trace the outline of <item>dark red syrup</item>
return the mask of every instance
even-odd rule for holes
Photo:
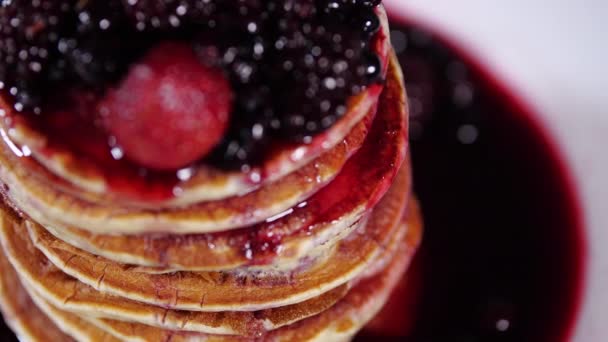
[[[152,171],[139,166],[125,158],[121,149],[113,143],[106,133],[95,123],[95,106],[99,97],[90,93],[80,92],[59,97],[57,108],[62,109],[51,110],[43,115],[35,116],[31,114],[19,116],[15,116],[14,120],[23,120],[26,124],[47,137],[47,145],[42,152],[49,158],[59,151],[70,151],[79,164],[89,166],[91,171],[97,175],[101,174],[113,192],[126,195],[130,198],[139,200],[143,199],[152,201],[169,199],[174,196],[173,190],[179,182],[176,172],[168,172]]]
[[[526,108],[487,73],[458,50],[417,27],[393,22],[393,38],[403,65],[412,108],[411,143],[416,191],[421,201],[425,223],[425,232],[423,244],[408,273],[377,320],[357,337],[357,341],[559,341],[568,339],[576,316],[583,269],[582,221],[569,176],[552,145]],[[458,99],[454,101],[455,87],[462,82],[468,86],[458,90]],[[6,339],[13,334],[4,326],[0,332]]]
[[[425,223],[424,239],[413,266],[381,315],[356,339],[360,341],[564,341],[569,339],[577,315],[584,268],[583,259],[582,218],[568,173],[541,127],[525,107],[474,61],[442,39],[417,26],[392,22],[392,37],[402,65],[410,98],[411,118],[410,132],[415,190],[420,199]]]

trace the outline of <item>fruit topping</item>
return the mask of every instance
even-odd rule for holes
[[[132,65],[126,77],[116,88],[110,90],[100,103],[99,111],[108,130],[128,158],[148,168],[164,170],[178,169],[196,161],[209,152],[221,140],[228,125],[232,99],[230,86],[221,71],[201,65],[189,46],[183,43],[168,42],[159,44],[138,62]]]
[[[49,62],[54,56],[54,47],[65,29],[65,18],[71,15],[71,1],[39,0],[37,1],[3,1],[0,10],[0,87],[13,97],[15,110],[19,111],[28,110],[40,111],[39,105],[43,95],[42,89],[46,80],[45,75],[49,70]]]
[[[61,110],[62,93],[81,91],[97,94],[100,109],[104,109],[101,129],[107,129],[124,150],[127,157],[143,166],[158,169],[170,169],[204,159],[222,167],[245,168],[263,158],[269,144],[275,140],[305,143],[313,136],[329,128],[346,113],[348,98],[381,81],[381,63],[374,50],[375,34],[381,27],[375,9],[380,0],[54,0],[10,0],[0,2],[0,87],[17,111],[44,115],[45,110]],[[169,100],[152,94],[165,93],[165,87],[185,94],[174,93]],[[145,69],[151,71],[148,80],[138,72]],[[230,122],[225,111],[230,110]]]

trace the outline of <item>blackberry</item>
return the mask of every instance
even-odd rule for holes
[[[222,158],[230,164],[251,161],[258,154],[255,149],[265,145],[251,139],[252,126],[264,127],[264,135],[301,142],[333,125],[347,110],[345,101],[352,95],[359,93],[369,84],[377,81],[380,73],[380,62],[370,49],[372,36],[379,28],[380,22],[373,10],[374,4],[345,0],[286,0],[266,2],[265,6],[254,0],[242,9],[238,8],[247,1],[224,1],[219,8],[217,25],[210,31],[203,32],[196,45],[201,61],[223,68],[230,79],[237,98],[234,113],[233,127],[217,151],[223,151]],[[245,97],[250,99],[252,87],[266,87],[273,96],[259,96],[255,103],[263,103],[263,109],[251,111],[240,105]],[[351,29],[353,25],[359,26],[358,32]],[[252,116],[263,120],[251,120]],[[222,37],[218,43],[217,36]]]
[[[1,84],[14,99],[14,106],[17,111],[28,110],[39,111],[44,87],[47,81],[46,75],[49,63],[54,57],[54,46],[62,35],[70,21],[73,0],[15,0],[3,2],[0,8],[0,80]]]
[[[117,81],[125,72],[128,67],[130,61],[135,60],[132,56],[141,52],[139,51],[134,51],[134,45],[125,45],[124,42],[111,37],[102,36],[94,39],[76,39],[77,42],[74,47],[65,52],[66,58],[69,62],[74,73],[82,84],[95,89],[101,89],[108,84]]]
[[[246,167],[259,161],[270,141],[270,132],[274,116],[272,94],[268,81],[265,77],[268,73],[268,55],[271,45],[272,28],[269,24],[275,3],[255,0],[227,0],[221,2],[212,25],[205,28],[194,44],[196,51],[202,63],[222,68],[230,82],[236,95],[231,126],[223,141],[215,150],[211,158],[218,165],[229,168]]]
[[[274,77],[285,79],[276,83],[281,85],[277,92],[277,112],[280,123],[279,135],[301,141],[330,127],[346,112],[346,99],[362,91],[367,85],[376,81],[380,71],[378,57],[374,58],[370,46],[371,34],[379,28],[379,20],[371,8],[355,4],[348,0],[318,0],[316,12],[302,20],[298,13],[287,13],[279,22],[278,30],[285,39],[285,47],[277,54],[278,60],[276,64],[283,68]],[[354,20],[359,24],[360,31],[350,30]]]
[[[221,0],[208,0],[204,1],[190,0],[121,0],[127,14],[131,19],[133,25],[139,31],[162,30],[181,28],[194,21],[202,22],[210,19],[211,16],[216,13],[217,4],[224,2]]]
[[[368,7],[373,7],[377,6],[381,4],[382,0],[352,0],[352,2],[356,5]]]
[[[364,35],[372,35],[376,33],[380,28],[380,21],[377,15],[373,11],[367,10],[362,10],[354,15],[351,21],[353,26],[361,28]]]
[[[272,128],[274,117],[273,109],[271,105],[271,91],[269,87],[257,84],[247,87],[242,87],[234,105],[234,111],[239,114],[238,119],[233,121],[229,130],[222,142],[215,150],[211,158],[217,165],[230,168],[241,167],[247,167],[260,161],[266,148],[270,142],[270,132]]]
[[[70,64],[75,75],[84,85],[95,88],[103,88],[107,83],[116,81],[124,74],[130,63],[145,50],[145,37],[135,37],[135,32],[130,26],[120,0],[93,1],[79,2],[74,9],[77,17],[76,24],[71,36],[67,36],[60,40],[58,47],[60,52]]]
[[[85,36],[93,34],[116,33],[122,33],[126,26],[127,18],[122,8],[121,0],[91,0],[87,1],[79,1],[73,9],[78,19],[75,29],[78,36]]]

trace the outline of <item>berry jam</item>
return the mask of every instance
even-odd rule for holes
[[[580,216],[565,172],[543,132],[531,119],[529,112],[487,74],[458,51],[417,27],[393,22],[393,40],[404,68],[411,106],[411,144],[416,191],[421,201],[425,222],[425,235],[421,249],[406,277],[378,318],[357,337],[358,341],[558,341],[567,339],[577,308],[582,275],[582,249]],[[7,327],[2,336],[12,336]]]
[[[425,223],[424,239],[413,266],[383,312],[359,337],[358,341],[560,341],[568,339],[577,310],[582,276],[581,218],[567,176],[551,145],[524,107],[480,68],[456,49],[418,27],[393,22],[391,26],[393,42],[403,68],[410,101],[411,117],[410,133],[415,190],[420,199]]]
[[[212,153],[199,155],[199,161],[205,157],[216,165],[235,169],[261,161],[271,140],[305,142],[313,136],[326,130],[347,113],[347,100],[373,85],[382,83],[382,63],[374,48],[381,22],[377,14],[378,1],[314,0],[185,0],[177,1],[143,0],[132,1],[116,0],[15,0],[3,2],[0,8],[0,90],[16,111],[44,115],[59,102],[59,110],[64,112],[61,93],[86,90],[97,94],[101,103],[109,89],[120,88],[121,83],[134,69],[130,67],[149,51],[164,41],[185,41],[196,53],[200,63],[220,70],[229,81],[235,95],[229,129]],[[126,90],[125,94],[134,96],[139,93]],[[125,157],[131,157],[127,148]],[[143,101],[135,96],[134,102]]]

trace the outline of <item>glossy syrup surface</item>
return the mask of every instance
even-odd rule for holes
[[[574,319],[582,275],[582,249],[579,214],[563,169],[542,132],[531,119],[531,115],[480,68],[458,52],[417,27],[393,22],[393,39],[404,68],[411,106],[411,144],[416,192],[421,201],[425,222],[424,241],[411,269],[383,312],[356,340],[363,341],[557,341],[566,339]],[[0,332],[7,340],[12,334],[4,327]]]
[[[424,240],[413,266],[381,315],[359,336],[358,341],[472,341],[567,341],[576,316],[583,269],[582,260],[581,223],[577,206],[567,174],[541,129],[536,125],[531,114],[481,68],[443,40],[419,28],[395,21],[392,25],[392,39],[403,67],[411,105],[411,143],[415,190],[420,199],[425,223]]]
[[[373,85],[382,83],[381,60],[375,50],[377,33],[382,29],[379,1],[261,1],[185,0],[176,1],[72,0],[4,1],[0,7],[0,94],[16,112],[43,114],[54,109],[57,92],[88,90],[100,94],[99,115],[106,118],[103,128],[123,146],[126,157],[152,169],[174,169],[191,163],[212,161],[215,166],[236,170],[263,162],[268,143],[276,141],[301,143],[330,128],[348,112],[346,100]],[[169,152],[161,162],[153,148],[163,144],[152,138],[150,151],[144,151],[144,163],[129,146],[133,144],[142,149],[145,135],[159,127],[140,107],[143,102],[152,112],[168,114],[150,116],[161,121],[188,124],[187,110],[156,104],[151,99],[173,100],[174,95],[167,91],[169,84],[182,89],[188,82],[162,66],[177,63],[185,69],[186,63],[176,61],[177,49],[173,47],[171,56],[162,59],[148,76],[165,78],[163,82],[153,81],[143,88],[139,76],[128,82],[138,65],[148,65],[149,53],[168,41],[180,41],[186,53],[208,68],[216,68],[230,85],[233,98],[230,112],[229,128],[226,134],[221,134],[207,125],[201,130],[216,131],[218,137],[212,141],[213,152],[202,151],[176,163],[167,163]],[[185,131],[167,123],[159,135],[172,137],[180,147],[167,150],[183,150],[186,144],[179,140]],[[204,82],[218,83],[204,76],[192,83],[199,102],[204,100]],[[154,96],[156,85],[163,83],[163,96]],[[117,101],[116,93],[134,101]],[[192,117],[203,115],[202,110],[193,110]],[[197,139],[183,138],[191,144]]]

